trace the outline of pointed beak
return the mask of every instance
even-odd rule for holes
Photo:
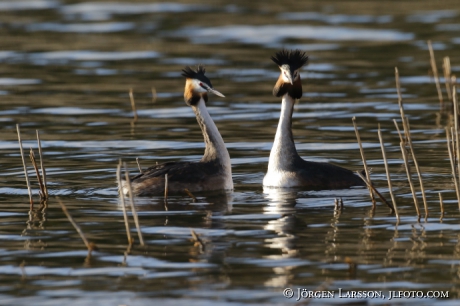
[[[289,71],[288,74],[288,78],[290,82],[291,85],[293,85],[293,84],[295,73],[296,72],[290,69],[287,71]]]
[[[222,97],[226,97],[223,94],[216,90],[206,84],[202,84],[203,87],[209,92],[213,93],[218,96]]]
[[[210,88],[209,87],[208,92],[211,92],[218,96],[223,97],[225,97],[223,94],[216,90],[212,88]]]
[[[292,86],[293,84],[293,73],[290,68],[289,65],[283,65],[279,67],[281,68],[280,69],[282,74],[283,80],[285,83],[286,81],[289,82]]]

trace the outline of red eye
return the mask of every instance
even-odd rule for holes
[[[206,90],[208,89],[203,85],[203,84],[201,81],[199,84],[200,87]]]

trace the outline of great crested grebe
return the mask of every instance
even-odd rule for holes
[[[168,192],[183,192],[185,188],[192,192],[215,190],[229,190],[233,189],[232,175],[230,157],[223,140],[215,124],[210,116],[206,107],[206,103],[208,100],[208,92],[224,98],[224,95],[213,88],[211,82],[205,75],[205,68],[200,65],[196,70],[186,67],[182,70],[182,74],[186,79],[184,94],[185,103],[191,107],[195,114],[203,135],[205,144],[205,150],[204,155],[200,161],[196,162],[168,162],[151,167],[146,170],[142,173],[131,178],[131,184],[134,195],[151,195],[163,193],[165,188],[165,174],[168,174]],[[127,193],[126,181],[122,181],[123,194]]]
[[[304,160],[298,155],[293,138],[292,129],[292,117],[294,104],[296,99],[300,99],[302,95],[302,86],[300,76],[300,68],[306,64],[309,57],[299,50],[293,50],[291,51],[283,50],[276,53],[271,59],[279,66],[281,73],[277,81],[273,90],[273,95],[277,97],[282,97],[281,113],[275,137],[273,146],[270,153],[268,169],[263,181],[263,185],[269,187],[302,187],[310,190],[339,189],[348,188],[352,186],[364,186],[364,182],[350,170],[334,165],[327,163],[313,162]]]

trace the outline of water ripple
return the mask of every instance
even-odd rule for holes
[[[392,30],[360,29],[341,27],[309,26],[307,25],[278,25],[256,26],[237,25],[233,26],[211,27],[204,28],[202,27],[190,27],[184,28],[174,33],[173,36],[183,37],[187,37],[194,43],[216,44],[236,41],[242,43],[267,45],[272,46],[287,39],[309,39],[339,41],[403,41],[412,40],[415,36],[411,33],[403,33],[398,31]]]
[[[109,2],[102,3],[94,2],[89,2],[85,3],[81,3],[63,6],[60,10],[63,14],[70,15],[80,15],[81,18],[85,20],[105,20],[110,19],[112,15],[125,15],[134,14],[157,13],[175,13],[207,10],[208,6],[193,4],[195,5],[189,5],[177,3],[131,3]]]
[[[329,15],[316,12],[288,12],[282,13],[277,18],[284,20],[307,20],[323,22],[332,24],[355,23],[361,24],[362,23],[388,23],[392,21],[393,17],[389,15],[376,16],[368,15],[349,15],[339,14]]]
[[[41,10],[54,8],[59,5],[59,1],[49,0],[12,0],[6,1],[4,0],[0,2],[0,11],[7,11],[30,10]]]
[[[8,86],[17,85],[28,85],[37,84],[41,83],[41,80],[37,79],[27,79],[9,78],[0,78],[0,85]]]
[[[95,23],[84,23],[66,24],[51,22],[44,23],[39,23],[31,24],[26,26],[26,30],[31,31],[40,31],[63,32],[86,33],[104,33],[119,32],[131,30],[135,28],[135,24],[131,22],[117,22]]]

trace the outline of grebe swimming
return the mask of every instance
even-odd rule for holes
[[[293,138],[292,129],[292,117],[294,104],[296,99],[300,99],[302,95],[302,87],[299,69],[306,64],[309,57],[299,50],[283,50],[276,53],[271,59],[279,66],[281,73],[277,81],[273,90],[273,95],[277,97],[282,97],[281,113],[275,137],[273,146],[271,150],[269,159],[268,170],[263,180],[263,185],[269,187],[302,187],[311,190],[338,189],[348,188],[352,186],[365,186],[364,182],[350,170],[334,165],[327,163],[306,161],[298,155]]]
[[[142,173],[131,178],[131,185],[134,194],[139,196],[160,194],[164,192],[165,186],[165,174],[168,174],[168,190],[170,193],[179,192],[183,192],[185,188],[192,192],[215,190],[229,190],[233,189],[232,175],[230,157],[223,140],[214,122],[210,116],[206,107],[206,103],[208,100],[208,93],[212,93],[223,98],[225,96],[213,88],[211,82],[205,75],[205,68],[200,65],[195,71],[189,67],[185,67],[182,74],[186,79],[184,95],[185,103],[191,107],[195,114],[203,135],[205,144],[205,150],[204,155],[200,161],[196,162],[168,162],[151,167],[146,170]],[[122,193],[127,194],[127,188],[126,181],[122,181]]]

